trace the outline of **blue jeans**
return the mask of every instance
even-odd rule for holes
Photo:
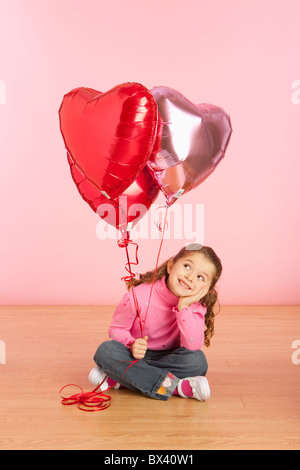
[[[167,351],[155,350],[147,350],[145,357],[132,364],[135,360],[132,355],[130,350],[121,343],[117,341],[112,340],[103,342],[96,351],[94,358],[95,363],[102,368],[105,373],[112,379],[127,388],[136,391],[138,391],[151,398],[166,400],[171,396],[177,385],[180,379],[193,376],[205,376],[207,372],[208,367],[205,355],[201,350],[192,351],[182,347]]]

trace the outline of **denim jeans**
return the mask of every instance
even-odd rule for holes
[[[182,347],[171,350],[164,351],[158,350],[147,350],[144,358],[139,360],[133,364],[135,360],[132,355],[130,350],[120,342],[112,340],[103,342],[96,351],[94,358],[95,363],[102,368],[105,373],[112,379],[129,389],[140,392],[148,397],[163,400],[167,400],[172,394],[178,383],[179,379],[194,376],[205,376],[208,368],[206,358],[202,350],[192,351]]]

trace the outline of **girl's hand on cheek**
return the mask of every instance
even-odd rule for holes
[[[178,303],[178,310],[180,311],[184,308],[188,308],[191,304],[199,302],[208,293],[210,285],[208,284],[207,284],[202,287],[198,293],[192,296],[188,296],[180,297]]]

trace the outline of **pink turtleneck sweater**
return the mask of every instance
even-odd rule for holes
[[[140,314],[143,326],[143,336],[148,336],[148,348],[154,350],[167,350],[179,347],[184,347],[191,350],[197,350],[201,349],[204,343],[205,318],[206,308],[199,303],[195,303],[179,311],[177,308],[179,299],[168,289],[164,277],[154,283],[148,313],[145,322],[145,317],[147,309],[151,287],[151,283],[143,283],[134,288],[135,295],[139,306]],[[140,324],[136,312],[132,289],[125,295],[115,310],[109,330],[109,335],[111,339],[116,340],[128,347],[138,338],[142,337],[141,333]]]

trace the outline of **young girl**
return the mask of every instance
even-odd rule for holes
[[[154,284],[152,284],[155,270],[140,276],[139,280],[133,278],[127,285],[129,291],[116,308],[109,330],[110,341],[106,341],[99,346],[94,357],[97,366],[90,372],[89,379],[93,385],[98,385],[108,376],[100,388],[104,390],[110,387],[117,388],[121,385],[155,399],[166,400],[173,395],[196,398],[201,401],[210,397],[209,385],[205,376],[208,368],[205,356],[201,349],[203,345],[209,346],[211,337],[214,333],[214,306],[217,301],[215,286],[222,272],[222,263],[211,247],[192,244],[181,249],[178,254],[162,264],[157,270]]]

